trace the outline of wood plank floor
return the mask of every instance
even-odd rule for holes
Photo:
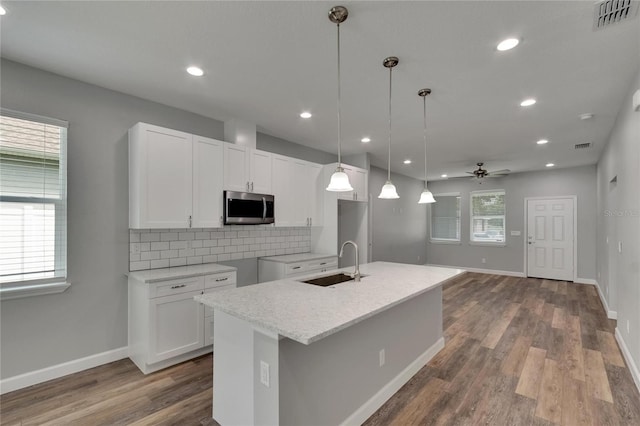
[[[640,425],[640,398],[614,338],[615,321],[607,320],[594,287],[554,281],[469,273],[446,285],[443,292],[443,309],[446,346],[438,355],[366,421],[364,425],[555,425]],[[0,396],[0,425],[216,425],[211,418],[212,359],[209,355],[145,376],[127,359]]]

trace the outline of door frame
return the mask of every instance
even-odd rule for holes
[[[524,238],[528,236],[528,200],[533,200],[572,199],[573,203],[573,282],[575,283],[578,278],[577,273],[577,195],[568,195],[566,196],[554,196],[524,197],[524,230],[523,234],[524,258],[524,273],[525,277],[528,277],[528,238]]]

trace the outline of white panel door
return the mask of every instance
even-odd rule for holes
[[[223,142],[198,136],[193,136],[193,216],[192,227],[199,228],[213,228],[222,226],[223,204]]]
[[[557,199],[539,199],[527,201],[527,276],[568,281],[574,281],[574,200],[570,198],[559,198]]]

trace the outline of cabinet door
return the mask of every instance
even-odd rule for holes
[[[195,291],[157,298],[149,300],[150,306],[149,354],[148,364],[171,358],[204,347],[204,335],[203,326],[204,310],[203,305],[194,301],[193,297],[202,293],[201,291]]]
[[[246,147],[229,143],[225,143],[223,148],[224,154],[224,189],[227,190],[244,192],[249,190],[248,184],[249,182],[248,163],[246,160]]]
[[[309,171],[307,167],[307,162],[300,160],[292,160],[292,190],[289,196],[292,198],[293,207],[292,226],[309,226],[310,211],[309,207],[310,201],[310,182]]]
[[[141,123],[130,130],[129,147],[130,213],[130,227],[142,229],[151,228],[188,228],[192,210],[192,138],[190,134]]]
[[[213,228],[222,226],[223,192],[223,142],[202,137],[194,136],[193,143],[193,218],[192,227],[199,228]]]
[[[256,150],[249,150],[249,169],[251,178],[249,179],[250,183],[250,192],[262,194],[271,194],[272,188],[272,154],[267,152]]]
[[[368,201],[368,173],[366,170],[357,168],[352,168],[350,176],[352,187],[354,188],[355,198],[356,201]]]
[[[279,155],[273,155],[272,160],[272,192],[275,197],[275,226],[292,226],[293,219],[292,214],[294,208],[291,190],[292,183],[291,158]]]
[[[325,188],[322,184],[321,179],[323,167],[319,164],[311,163],[307,163],[307,174],[306,172],[307,180],[306,184],[309,192],[309,205],[308,214],[310,218],[311,226],[323,226],[323,204]]]

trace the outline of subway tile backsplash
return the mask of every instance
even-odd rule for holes
[[[256,225],[254,226],[227,226],[223,228],[130,230],[130,271],[142,270],[207,263],[267,256],[310,252],[311,230],[307,227],[275,227],[267,225]]]

